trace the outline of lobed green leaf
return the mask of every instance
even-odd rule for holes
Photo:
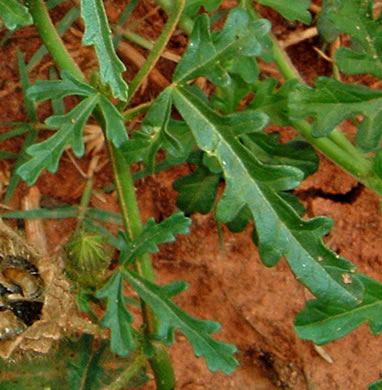
[[[283,144],[280,143],[280,134],[276,132],[274,133],[253,133],[241,138],[243,142],[256,156],[262,162],[267,164],[293,166],[304,172],[304,178],[314,173],[318,168],[319,162],[319,158],[310,144],[301,139],[295,139]]]
[[[222,1],[223,0],[187,0],[184,8],[183,13],[188,15],[188,16],[192,17],[196,16],[200,8],[202,7],[208,11],[210,12],[215,11],[217,10],[220,5]]]
[[[215,93],[211,97],[211,101],[214,107],[220,111],[225,114],[229,114],[236,111],[237,108],[242,100],[251,90],[251,86],[240,78],[238,75],[232,75],[230,85],[226,87],[217,87]]]
[[[11,30],[16,29],[17,27],[29,25],[33,23],[32,15],[29,12],[28,8],[21,4],[16,0],[0,0],[0,17],[4,22],[7,28]]]
[[[353,118],[358,114],[364,115],[363,121],[359,127],[356,138],[356,143],[359,148],[366,152],[373,151],[378,147],[382,133],[382,112],[381,108],[382,100],[382,92],[378,90],[373,90],[365,86],[350,84],[344,84],[334,79],[323,77],[316,78],[315,89],[303,84],[297,86],[294,92],[291,92],[289,100],[289,108],[291,117],[295,119],[300,119],[312,116],[314,120],[312,128],[312,134],[317,137],[327,136],[339,124],[344,120],[348,118]]]
[[[127,309],[123,292],[123,278],[121,272],[116,271],[105,285],[101,289],[96,292],[95,296],[99,299],[107,299],[107,305],[106,312],[100,324],[105,327],[109,327],[111,331],[111,350],[121,356],[127,356],[135,347],[135,342],[133,338],[133,331],[131,324],[133,321],[133,317]]]
[[[49,117],[46,121],[47,126],[56,127],[61,129],[45,141],[31,146],[27,149],[27,153],[33,157],[28,161],[20,166],[17,172],[29,185],[33,184],[42,170],[46,168],[52,173],[57,171],[60,158],[66,146],[71,145],[75,154],[79,157],[84,153],[84,145],[82,137],[82,131],[84,126],[95,107],[98,99],[97,95],[93,95],[81,101],[78,105],[65,115],[55,116]]]
[[[103,81],[111,87],[114,96],[126,102],[128,95],[128,87],[122,77],[122,73],[125,69],[125,67],[116,54],[112,43],[111,32],[102,0],[81,0],[81,14],[85,24],[85,33],[82,41],[84,45],[94,45],[98,58],[100,69],[100,74]]]
[[[282,16],[289,20],[297,20],[302,22],[306,24],[310,24],[312,19],[311,15],[308,10],[310,5],[310,0],[287,0],[289,1],[281,0],[258,0],[259,3],[272,8],[279,12]]]
[[[37,80],[34,85],[27,90],[27,97],[35,102],[51,99],[61,99],[66,96],[74,95],[83,96],[89,96],[96,95],[97,91],[91,86],[76,78],[70,73],[64,70],[61,74],[61,80]]]
[[[343,47],[339,48],[335,54],[335,60],[342,71],[348,74],[356,74],[369,73],[379,78],[382,78],[382,26],[379,19],[373,19],[373,0],[345,0],[333,2],[326,11],[330,20],[333,22],[337,30],[349,34],[352,39],[352,49]]]
[[[155,164],[155,158],[158,151],[161,147],[168,151],[172,158],[181,162],[185,161],[194,146],[194,141],[188,127],[182,122],[171,119],[171,110],[172,104],[171,91],[166,88],[153,103],[144,120],[140,131],[135,131],[132,138],[122,146],[123,155],[129,163],[141,161],[143,160],[146,167],[153,172]]]
[[[298,335],[303,339],[311,340],[317,344],[323,344],[335,340],[344,336],[362,324],[367,321],[371,330],[374,335],[380,334],[382,330],[382,319],[381,315],[382,307],[382,284],[379,283],[365,275],[358,274],[353,277],[358,278],[365,288],[364,293],[364,298],[361,304],[352,308],[345,308],[334,304],[328,305],[318,300],[314,300],[308,301],[304,309],[295,317],[295,328]]]
[[[180,84],[199,76],[204,75],[212,82],[218,86],[223,87],[227,87],[231,82],[230,77],[222,62],[230,60],[230,67],[236,56],[250,57],[260,55],[265,44],[265,36],[270,30],[270,24],[267,20],[263,20],[252,21],[249,16],[243,9],[235,8],[230,12],[226,22],[222,31],[214,35],[210,34],[210,26],[208,16],[204,14],[197,19],[186,51],[178,65],[174,73],[173,78],[175,82]],[[236,62],[236,73],[242,74],[240,67]],[[243,67],[248,70],[248,65]]]
[[[126,269],[122,272],[126,279],[138,293],[141,298],[148,304],[158,317],[159,321],[159,327],[157,336],[161,338],[166,344],[170,344],[172,341],[174,329],[177,328],[185,335],[190,342],[194,350],[196,356],[203,356],[206,360],[208,368],[213,372],[220,370],[227,374],[232,373],[239,363],[232,356],[236,351],[235,346],[211,338],[210,334],[216,332],[220,329],[220,324],[214,321],[200,320],[186,313],[177,306],[171,301],[171,297],[185,290],[187,284],[183,282],[177,282],[163,286],[159,286],[142,278],[134,272]]]
[[[49,99],[55,100],[64,98],[66,96],[77,95],[85,98],[74,108],[69,112],[63,115],[54,115],[48,118],[45,122],[48,126],[58,128],[57,133],[47,140],[39,144],[30,147],[26,150],[33,158],[24,164],[19,168],[18,173],[29,183],[33,183],[37,178],[41,171],[46,168],[52,172],[56,172],[59,161],[65,147],[70,144],[75,154],[79,157],[83,155],[84,149],[84,145],[82,135],[83,128],[94,109],[98,105],[103,114],[105,122],[105,130],[107,138],[116,146],[118,147],[127,142],[128,138],[124,124],[124,119],[122,115],[106,97],[97,92],[94,88],[80,80],[72,76],[69,72],[63,71],[61,75],[62,79],[58,80],[37,81],[34,85],[27,90],[27,97],[34,101],[41,101]]]
[[[354,272],[355,268],[351,263],[326,248],[322,241],[321,236],[329,232],[331,225],[330,219],[321,217],[303,221],[287,201],[280,195],[280,191],[290,190],[299,184],[303,177],[303,172],[293,167],[262,164],[241,142],[239,136],[247,126],[237,117],[234,125],[227,118],[216,113],[188,87],[172,87],[174,104],[191,129],[199,147],[207,153],[216,157],[221,165],[226,183],[226,189],[217,207],[217,218],[224,222],[230,222],[245,207],[249,208],[255,222],[259,243],[259,252],[263,262],[268,266],[276,265],[281,256],[285,256],[298,280],[307,286],[317,297],[327,302],[336,302],[341,305],[354,306],[362,299],[362,285],[356,280],[349,284],[344,282],[343,275]],[[251,131],[261,130],[268,121],[263,113],[255,113],[258,117],[257,127],[253,126]]]
[[[255,92],[255,97],[247,107],[266,113],[274,123],[280,126],[287,126],[291,124],[288,109],[288,101],[290,93],[294,90],[299,83],[297,79],[288,80],[276,91],[275,91],[278,81],[272,78],[268,78],[263,81],[256,82],[254,86]]]
[[[157,225],[154,219],[150,218],[146,223],[141,234],[133,241],[126,243],[126,255],[121,264],[126,266],[131,263],[137,258],[146,253],[153,253],[159,250],[158,245],[162,243],[171,242],[175,241],[175,234],[185,234],[189,233],[189,227],[191,223],[190,219],[185,217],[182,212],[176,212]]]
[[[193,172],[189,175],[179,178],[174,182],[173,187],[178,193],[176,205],[188,215],[198,212],[206,214],[210,211],[215,201],[219,182],[221,178],[221,175],[212,173],[204,166],[200,166]]]

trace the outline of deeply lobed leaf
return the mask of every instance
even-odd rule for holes
[[[237,117],[235,124],[216,113],[187,87],[172,87],[174,104],[191,129],[199,147],[208,154],[216,157],[221,165],[226,183],[226,189],[217,207],[217,218],[224,222],[229,222],[245,207],[249,208],[254,219],[259,240],[259,252],[264,263],[269,266],[275,265],[281,256],[285,256],[297,278],[304,284],[318,297],[326,302],[337,302],[341,305],[356,305],[362,297],[362,286],[357,279],[349,284],[344,282],[344,275],[354,272],[355,268],[351,263],[332,252],[323,244],[321,236],[329,232],[332,222],[326,218],[315,218],[309,221],[301,219],[279,192],[294,188],[303,178],[302,172],[294,167],[263,165],[240,141],[239,136],[247,131],[260,131],[267,122],[266,115],[254,112],[257,116],[257,125],[246,130],[246,124]]]
[[[16,27],[24,26],[32,24],[33,20],[27,8],[16,0],[0,0],[0,19],[3,20],[7,28],[11,30],[18,28]]]
[[[184,176],[175,181],[173,187],[178,193],[176,205],[187,214],[190,215],[196,212],[199,212],[206,215],[211,209],[214,204],[221,175],[212,173],[204,166],[201,166],[192,173],[190,175]]]
[[[278,81],[272,78],[268,78],[263,81],[259,81],[255,83],[254,87],[256,93],[254,98],[248,106],[249,107],[255,109],[268,115],[273,122],[280,126],[287,126],[291,124],[288,109],[288,100],[291,92],[295,89],[299,82],[295,79],[286,81],[277,91],[275,91]]]
[[[126,242],[126,245],[124,259],[120,263],[125,267],[142,255],[146,253],[153,253],[159,250],[158,245],[162,243],[173,242],[176,234],[185,234],[189,233],[189,227],[191,223],[190,219],[184,216],[182,212],[176,212],[157,225],[154,219],[150,218],[146,223],[141,234],[132,242]]]
[[[33,158],[20,166],[17,172],[29,184],[34,183],[42,170],[46,168],[53,173],[57,170],[60,158],[66,146],[71,145],[75,154],[80,158],[84,152],[84,144],[82,136],[83,129],[88,119],[96,107],[99,107],[103,115],[105,122],[105,132],[107,137],[111,142],[118,147],[128,140],[123,117],[111,102],[104,96],[100,94],[92,87],[82,81],[77,79],[67,72],[63,71],[61,80],[38,81],[31,87],[27,91],[28,98],[34,101],[43,101],[49,99],[61,99],[66,96],[77,95],[84,98],[80,103],[69,112],[63,115],[54,115],[48,118],[45,122],[48,126],[58,129],[56,133],[48,139],[38,144],[33,145],[27,149],[27,153]]]
[[[299,139],[295,139],[282,144],[279,139],[279,133],[253,133],[241,138],[243,142],[261,162],[274,165],[283,165],[295,167],[299,169],[304,173],[304,178],[316,172],[319,163],[319,159],[311,145],[304,141]]]
[[[352,308],[346,308],[339,306],[334,303],[330,305],[325,304],[317,300],[308,301],[304,309],[296,316],[295,323],[295,327],[296,331],[301,338],[311,340],[317,344],[323,344],[337,339],[343,337],[351,331],[367,321],[371,330],[374,335],[380,334],[382,330],[382,320],[380,315],[382,308],[382,285],[374,280],[362,274],[355,275],[365,287],[364,298],[361,304]]]
[[[128,87],[122,77],[122,73],[126,68],[116,55],[113,45],[111,35],[111,30],[108,23],[102,0],[81,0],[81,14],[85,24],[85,33],[83,37],[83,45],[94,45],[99,62],[101,78],[105,83],[109,84],[115,97],[125,101],[127,100],[128,92]]]
[[[144,279],[134,272],[126,269],[122,272],[126,279],[134,288],[142,299],[148,304],[158,317],[160,323],[157,336],[164,342],[168,344],[172,342],[174,329],[177,328],[182,331],[192,345],[196,356],[203,356],[206,360],[208,368],[213,372],[220,370],[229,375],[237,367],[238,363],[232,356],[237,350],[233,345],[212,339],[209,334],[219,331],[220,326],[217,322],[204,320],[200,320],[186,313],[174,304],[170,298],[184,290],[188,286],[183,282],[177,282],[164,286],[159,286]]]
[[[72,145],[74,153],[78,156],[82,155],[84,151],[84,146],[82,136],[82,131],[84,126],[95,107],[97,102],[97,96],[90,96],[85,99],[69,112],[65,115],[53,116],[47,119],[46,123],[50,126],[60,128],[55,134],[45,141],[31,146],[27,149],[27,153],[32,156],[32,159],[21,165],[17,172],[29,185],[33,184],[43,169],[47,168],[51,173],[57,170],[60,158],[64,150],[67,145]]]
[[[52,99],[62,99],[62,98],[70,95],[85,96],[89,96],[97,94],[97,91],[91,86],[76,78],[70,73],[64,70],[61,74],[61,80],[37,80],[34,85],[27,89],[27,97],[32,100],[37,102]]]
[[[134,162],[143,161],[146,167],[153,172],[155,163],[155,158],[160,148],[164,149],[171,155],[167,158],[182,162],[186,160],[194,145],[194,141],[191,133],[185,123],[171,119],[171,110],[172,104],[171,91],[166,88],[156,99],[145,117],[140,131],[133,132],[133,138],[123,144],[122,151],[127,162],[131,163]]]
[[[373,0],[338,0],[331,3],[326,10],[328,17],[334,24],[337,30],[349,34],[352,39],[352,49],[341,47],[335,52],[335,61],[343,72],[350,74],[370,73],[381,79],[382,77],[382,26],[379,19],[373,19]]]
[[[133,317],[127,309],[123,292],[123,280],[121,272],[115,272],[109,280],[103,287],[103,288],[97,291],[96,297],[100,299],[107,299],[107,305],[106,312],[100,323],[105,327],[109,327],[111,331],[111,350],[121,356],[127,356],[135,347],[135,342],[133,338],[133,331],[131,324],[133,321]]]
[[[364,119],[358,129],[356,139],[356,143],[359,148],[364,151],[373,151],[378,147],[382,133],[382,112],[381,108],[382,98],[382,92],[378,90],[373,90],[363,85],[344,84],[334,79],[323,77],[316,78],[315,89],[301,83],[290,95],[289,100],[289,105],[290,115],[295,119],[301,119],[311,116],[315,119],[313,123],[312,130],[313,135],[318,137],[327,136],[339,123],[348,118],[353,118],[358,114],[364,115]]]
[[[308,9],[310,5],[310,0],[287,0],[289,1],[281,0],[258,0],[258,2],[264,5],[271,7],[277,11],[288,20],[298,20],[306,24],[310,24],[312,18],[310,13],[309,13]]]
[[[244,10],[236,8],[230,12],[226,22],[222,31],[213,36],[210,32],[210,26],[208,17],[204,14],[197,19],[186,52],[179,63],[173,75],[173,80],[177,83],[181,83],[204,74],[212,82],[218,86],[223,87],[227,87],[231,82],[229,74],[223,65],[224,61],[230,59],[231,62],[236,56],[242,58],[255,56],[261,53],[266,40],[265,36],[270,30],[270,25],[268,21],[263,19],[262,20],[252,21]],[[236,62],[235,66],[237,70],[239,65]]]

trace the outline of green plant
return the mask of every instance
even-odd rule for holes
[[[18,156],[3,154],[3,158],[17,158],[7,198],[21,177],[31,186],[45,168],[55,173],[65,148],[70,145],[77,158],[84,155],[83,129],[92,114],[103,130],[121,210],[121,218],[114,216],[125,228],[115,237],[94,221],[109,218],[99,210],[87,209],[90,183],[78,215],[77,244],[71,244],[71,270],[88,258],[104,260],[98,249],[99,239],[84,241],[89,231],[95,230],[119,251],[118,266],[104,279],[105,264],[94,282],[77,277],[81,309],[89,313],[95,322],[111,330],[110,349],[122,357],[136,355],[128,369],[132,374],[125,381],[108,384],[110,388],[120,388],[149,361],[159,389],[174,389],[174,374],[164,347],[173,344],[174,329],[180,329],[191,343],[197,356],[203,356],[210,370],[231,373],[237,366],[234,345],[214,340],[210,335],[220,328],[216,322],[198,320],[183,311],[170,300],[188,287],[181,281],[163,286],[156,285],[149,254],[156,252],[159,244],[175,240],[175,235],[189,233],[190,219],[185,216],[195,212],[208,213],[215,207],[217,221],[224,223],[233,231],[242,231],[250,221],[254,222],[253,239],[266,266],[275,266],[283,255],[294,274],[315,296],[296,317],[295,328],[300,337],[322,344],[341,337],[367,320],[374,335],[381,333],[382,285],[355,270],[355,266],[326,247],[321,238],[331,230],[331,220],[325,217],[303,220],[304,209],[291,191],[317,169],[318,161],[313,146],[376,193],[382,196],[382,164],[380,114],[379,110],[382,93],[364,86],[344,83],[335,78],[323,77],[317,79],[314,88],[305,85],[271,34],[269,21],[261,18],[251,2],[245,1],[227,12],[217,12],[220,1],[199,2],[179,0],[157,2],[169,13],[168,21],[143,66],[128,86],[121,75],[125,68],[114,52],[120,36],[112,39],[102,0],[81,0],[81,15],[85,24],[84,45],[94,45],[100,67],[88,81],[65,49],[45,7],[57,2],[1,0],[0,15],[9,29],[33,23],[60,70],[60,78],[35,82],[29,87],[26,67],[20,54],[19,61],[30,124],[18,124],[2,138],[26,133],[24,147]],[[341,47],[335,54],[336,66],[345,74],[369,73],[381,79],[380,18],[373,15],[373,1],[347,0],[324,1],[319,21],[320,32],[328,43],[344,32],[352,39],[352,49]],[[160,223],[150,219],[145,225],[141,223],[130,165],[142,161],[149,172],[190,161],[197,167],[193,173],[177,180],[173,186],[178,192],[178,211]],[[163,51],[177,23],[189,37],[189,44],[174,72],[171,84],[153,101],[137,108],[131,106],[132,99]],[[309,1],[262,0],[257,3],[272,7],[287,19],[310,23]],[[145,327],[139,332],[131,326],[133,320],[123,288],[125,281],[138,293]],[[281,144],[277,135],[264,132],[270,120],[281,126],[293,126],[303,137]],[[257,58],[276,62],[285,80],[280,87],[275,79],[260,79]],[[362,115],[354,145],[336,127],[344,119]],[[54,114],[41,124],[33,103],[52,99]],[[192,82],[199,77],[204,77],[217,88],[212,96],[208,96]],[[128,137],[126,123],[146,111],[141,128]],[[90,300],[105,304],[105,313],[100,321],[87,304]],[[62,99],[68,96],[78,96],[82,99],[68,112],[62,111]],[[55,132],[47,139],[36,143],[37,133],[43,129]],[[76,373],[97,389],[99,384],[85,371]],[[96,372],[98,362],[90,352],[84,358]],[[166,151],[166,161],[157,164],[156,155],[161,148]],[[77,216],[77,208],[67,207],[61,216]],[[243,110],[238,110],[239,103],[248,96],[254,96]],[[210,24],[224,19],[223,27],[213,32]],[[137,2],[131,2],[120,18],[121,23]],[[218,184],[225,181],[224,194],[217,200]],[[85,355],[91,341],[83,339]],[[174,119],[173,106],[182,118]],[[202,5],[207,12],[198,15]],[[312,126],[306,119],[313,118]],[[18,216],[8,212],[7,217]]]

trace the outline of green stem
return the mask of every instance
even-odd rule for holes
[[[148,56],[144,64],[132,81],[129,88],[129,102],[136,92],[143,81],[154,67],[159,59],[167,44],[178,22],[183,10],[185,4],[185,0],[175,0],[174,5],[172,9],[168,20],[162,31],[160,36],[156,42],[152,50]]]
[[[142,224],[136,197],[134,184],[132,178],[130,168],[121,154],[109,141],[106,141],[120,204],[122,216],[127,235],[131,239],[135,238],[142,230]],[[62,71],[67,70],[81,80],[85,79],[80,69],[66,49],[51,20],[47,9],[43,0],[29,0],[27,5],[32,16],[36,27],[46,47]],[[158,389],[165,390],[173,389],[175,385],[175,378],[170,358],[164,350],[160,356],[154,354],[149,360],[155,376],[159,381],[157,385]],[[136,269],[139,274],[150,281],[155,280],[150,258],[148,255],[142,257],[137,264]],[[147,327],[152,331],[155,331],[157,325],[148,307],[143,304],[142,307],[144,319],[148,321]],[[100,112],[95,112],[96,119],[104,130],[104,119]]]
[[[66,70],[70,72],[75,76],[81,80],[85,79],[81,70],[72,58],[66,48],[56,30],[49,15],[49,13],[44,1],[40,0],[28,0],[27,5],[34,21],[34,24],[47,49],[55,61],[62,70]]]
[[[155,345],[155,351],[153,355],[154,359],[150,359],[150,365],[154,374],[155,380],[157,386],[157,390],[175,390],[175,377],[168,374],[172,372],[172,367],[171,362],[168,357],[167,351],[163,345]]]
[[[132,176],[130,167],[121,153],[110,141],[106,141],[107,147],[109,153],[115,184],[120,206],[121,214],[123,218],[124,226],[128,239],[132,241],[139,236],[143,229],[142,223],[135,191],[134,181]],[[148,280],[153,281],[154,279],[154,273],[152,268],[150,259],[148,255],[144,255],[137,262],[137,272]]]
[[[112,145],[110,141],[107,141],[107,145],[114,175],[114,180],[122,214],[126,233],[131,241],[135,239],[142,231],[143,227],[141,220],[135,192],[134,182],[129,165],[123,157],[120,151]],[[174,388],[175,384],[175,377],[171,361],[166,351],[160,349],[160,353],[156,353],[148,360],[153,371],[158,390],[170,390]],[[154,273],[152,267],[150,256],[145,254],[134,263],[135,270],[147,280],[154,281]],[[142,315],[146,327],[146,332],[149,334],[155,334],[159,326],[157,319],[147,305],[141,300]]]
[[[316,138],[312,134],[312,129],[310,124],[304,120],[292,121],[293,127],[302,135],[317,149],[336,164],[345,170],[362,183],[381,196],[382,196],[382,180],[373,170],[373,166],[370,160],[354,146],[338,128],[335,128],[329,136]],[[298,79],[302,82],[302,79],[298,72],[291,62],[289,57],[285,51],[280,47],[276,38],[271,34],[271,38],[273,42],[272,49],[274,60],[285,80]],[[251,8],[252,15],[257,18],[261,17]]]
[[[122,113],[125,122],[127,122],[131,120],[137,116],[143,113],[148,111],[152,104],[152,101],[148,101],[150,102],[143,103],[138,106],[133,107],[126,110]]]
[[[283,48],[280,47],[276,38],[271,34],[270,34],[273,44],[272,50],[274,56],[274,60],[286,81],[296,78],[302,82],[304,82],[297,70],[292,63],[289,57]],[[344,135],[339,129],[335,128],[329,136],[325,138],[321,137],[321,138],[314,137],[311,142],[314,144],[315,141],[319,139],[325,139],[329,140],[335,143],[354,157],[364,159],[362,155]],[[307,129],[305,125],[303,125],[304,131]],[[298,127],[297,130],[301,130]],[[329,144],[330,142],[326,142]]]
[[[362,157],[360,152],[356,151],[359,156],[349,155],[349,152],[339,144],[324,137],[320,138],[316,138],[312,136],[311,127],[309,123],[303,120],[293,121],[292,126],[299,131],[299,133],[303,136],[317,149],[321,151],[325,154],[325,156],[341,167],[353,176],[360,182],[381,196],[382,196],[382,180],[374,172],[372,168],[372,162]]]
[[[271,32],[270,36],[273,42],[272,50],[274,61],[277,65],[281,74],[284,76],[285,81],[297,78],[299,81],[303,82],[303,79],[295,67],[287,54],[283,48],[279,45],[277,40]],[[259,17],[254,12],[255,17]]]

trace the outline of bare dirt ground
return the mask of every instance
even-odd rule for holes
[[[159,283],[166,283],[177,280],[186,280],[191,287],[175,300],[184,309],[197,317],[216,320],[221,323],[222,329],[216,337],[237,345],[240,366],[232,376],[210,373],[203,360],[194,357],[191,347],[181,334],[177,335],[177,342],[170,350],[178,380],[177,389],[192,390],[210,390],[227,389],[250,390],[290,389],[303,390],[359,390],[378,379],[382,368],[380,339],[372,336],[366,324],[342,339],[322,347],[332,359],[332,363],[322,357],[310,342],[298,340],[293,328],[293,318],[310,297],[301,285],[297,282],[283,259],[274,269],[263,266],[251,238],[251,228],[240,234],[233,234],[223,228],[224,252],[219,244],[215,222],[212,216],[194,215],[191,235],[180,237],[176,243],[164,245],[154,257],[154,265]],[[308,218],[325,214],[336,221],[331,233],[326,239],[328,246],[357,265],[360,271],[382,282],[381,272],[382,222],[378,197],[348,176],[325,158],[321,158],[320,170],[304,182],[295,192],[305,204]],[[14,34],[0,51],[0,77],[1,121],[26,120],[16,58],[16,48],[19,47],[28,61],[40,45],[36,31],[28,27]],[[188,171],[191,167],[179,167],[138,182],[138,193],[143,219],[154,216],[160,219],[174,212],[176,193],[172,188],[173,180]],[[45,172],[36,183],[43,195],[43,205],[51,207],[61,203],[74,204],[79,201],[85,181],[69,159],[65,156],[56,175]],[[314,37],[289,47],[288,52],[305,80],[311,84],[317,74],[328,74],[331,66],[312,48],[321,46],[320,38]],[[163,26],[164,14],[149,1],[141,4],[134,17],[148,16],[137,30],[148,38],[155,37]],[[156,95],[169,79],[175,63],[163,59],[139,96],[141,103]],[[85,71],[89,71],[94,65],[91,49],[79,50],[81,25],[79,21],[63,38]],[[263,14],[272,20],[274,33],[282,40],[305,29],[299,24],[288,24],[273,12],[262,8]],[[45,223],[51,247],[58,245],[73,227],[73,220],[54,220]],[[123,50],[120,54],[128,69],[126,77],[129,81],[137,69],[130,58],[138,58],[138,53],[146,55],[145,51],[132,45],[134,52]],[[111,183],[110,169],[107,164],[96,176],[96,188],[100,189]],[[105,195],[107,204],[93,196],[92,205],[118,211],[115,194]],[[106,1],[110,20],[115,22],[126,1]],[[32,71],[32,78],[46,78],[48,65],[53,62],[46,56]],[[169,50],[178,54],[183,51],[186,43],[184,35],[177,34],[169,45]],[[18,209],[20,200],[27,190],[26,184],[20,184],[9,206]],[[19,151],[21,138],[5,142],[0,147],[14,153]],[[64,13],[67,5],[53,12],[58,20]],[[283,130],[282,139],[288,139],[294,134],[292,130]],[[77,162],[86,172],[89,157]],[[43,119],[48,113],[49,107],[43,104],[40,114]],[[263,70],[264,76],[275,71],[266,65]],[[351,134],[351,124],[344,124],[343,129]],[[7,172],[7,164],[1,161],[3,172]],[[152,389],[154,385],[148,384],[144,389]]]

